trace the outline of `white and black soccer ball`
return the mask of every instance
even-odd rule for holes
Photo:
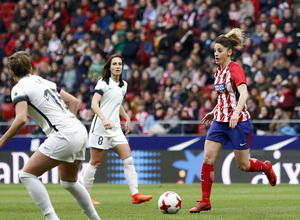
[[[177,193],[170,191],[163,193],[160,197],[158,201],[158,208],[165,214],[176,214],[181,208],[182,201],[180,197]]]

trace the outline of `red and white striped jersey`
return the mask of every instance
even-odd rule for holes
[[[246,85],[246,77],[243,68],[237,63],[232,61],[224,70],[221,70],[221,67],[218,68],[214,76],[215,78],[214,83],[216,92],[218,96],[217,100],[218,102],[214,114],[214,120],[221,122],[229,122],[233,113],[236,108],[238,103],[239,95],[237,88],[240,84],[245,83]],[[241,113],[240,112],[239,122],[244,121],[250,119],[250,115],[245,105]]]

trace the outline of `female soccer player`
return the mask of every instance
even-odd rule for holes
[[[124,168],[124,173],[131,192],[132,200],[132,204],[139,204],[152,199],[151,195],[147,196],[141,195],[138,191],[138,185],[137,174],[133,163],[133,159],[131,155],[131,150],[127,140],[121,129],[120,122],[120,115],[126,119],[125,128],[127,135],[130,131],[131,123],[129,117],[121,104],[127,88],[127,83],[122,80],[122,74],[124,63],[124,58],[114,53],[107,61],[103,69],[103,76],[96,85],[91,107],[95,113],[95,115],[90,128],[88,145],[90,148],[91,157],[83,177],[83,183],[88,192],[90,192],[95,178],[94,179],[95,174],[101,163],[105,150],[112,148],[119,155],[123,162]],[[93,200],[94,205],[99,203]]]
[[[70,192],[80,207],[87,216],[89,220],[98,220],[100,219],[90,199],[89,193],[86,190],[78,181],[78,173],[81,166],[81,161],[85,159],[85,154],[87,138],[87,133],[85,128],[75,116],[78,102],[76,98],[64,91],[57,88],[55,84],[40,77],[35,75],[31,75],[32,69],[31,62],[29,56],[26,52],[21,51],[15,53],[9,57],[10,72],[17,84],[12,88],[12,98],[15,108],[16,117],[13,123],[9,129],[0,139],[0,148],[21,130],[27,120],[27,115],[37,123],[48,137],[35,153],[31,157],[28,162],[20,173],[19,177],[33,199],[41,210],[47,220],[59,220],[53,208],[48,194],[44,186],[37,178],[58,165],[61,186]]]
[[[190,210],[191,213],[197,213],[211,209],[210,197],[211,189],[214,178],[214,163],[219,152],[225,144],[230,141],[233,145],[236,163],[242,171],[251,172],[264,172],[272,186],[276,185],[277,178],[274,172],[270,161],[262,162],[256,159],[249,159],[250,144],[252,129],[252,125],[249,113],[246,108],[245,104],[248,96],[245,73],[241,66],[237,63],[232,61],[234,50],[239,47],[242,47],[244,35],[241,29],[235,28],[225,35],[220,35],[215,41],[214,49],[215,61],[219,66],[215,74],[215,78],[214,82],[216,91],[218,95],[218,103],[212,111],[204,116],[202,123],[212,123],[204,145],[204,160],[201,175],[202,201],[198,201],[198,205]]]

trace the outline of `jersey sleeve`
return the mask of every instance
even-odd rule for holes
[[[231,73],[231,78],[234,83],[236,86],[237,88],[240,84],[244,83],[247,84],[246,79],[245,73],[243,69],[240,65],[236,63],[236,65],[234,65],[230,71]]]
[[[94,92],[96,92],[100,94],[101,95],[103,95],[107,89],[107,83],[101,79],[100,79],[95,87]]]
[[[23,101],[29,102],[29,98],[25,90],[21,87],[16,85],[17,86],[13,87],[11,94],[12,101],[15,106],[18,102]]]

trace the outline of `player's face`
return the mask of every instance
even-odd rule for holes
[[[118,57],[116,57],[111,60],[110,70],[112,75],[116,75],[120,76],[122,73],[122,59]]]
[[[218,43],[217,42],[214,46],[214,51],[215,61],[217,65],[222,65],[226,63],[227,63],[228,59],[230,59],[230,54],[231,56],[232,51],[227,49],[227,48],[222,45]]]

